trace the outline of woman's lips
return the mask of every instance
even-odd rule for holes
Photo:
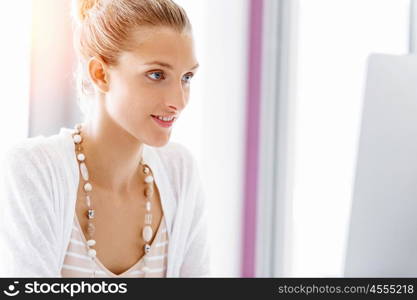
[[[166,128],[171,127],[175,120],[175,117],[173,120],[169,121],[164,121],[159,119],[153,115],[151,115],[151,116],[156,123],[162,127]]]

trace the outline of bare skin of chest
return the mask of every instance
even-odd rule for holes
[[[96,258],[109,270],[116,275],[123,273],[137,263],[144,255],[144,247],[145,243],[142,237],[142,230],[144,223],[146,197],[144,193],[145,185],[141,185],[129,195],[121,197],[117,197],[108,192],[96,188],[90,193],[92,206],[95,211],[95,215],[93,221],[95,228],[95,232],[93,238],[97,242],[94,248],[97,252]],[[82,188],[84,183],[80,177],[76,206],[76,213],[85,237],[88,241],[89,237],[87,230],[87,212],[88,208],[85,199],[85,193]],[[152,199],[152,209],[151,207],[153,236],[149,244],[153,242],[156,233],[162,218],[162,210],[159,191],[153,182],[154,191]]]

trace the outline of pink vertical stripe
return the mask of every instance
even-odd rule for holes
[[[262,39],[262,26],[263,0],[250,0],[250,4],[249,11],[250,15],[249,42],[249,57],[247,101],[246,157],[244,195],[243,243],[242,268],[242,277],[255,277],[255,253],[256,231],[256,213],[257,191],[258,167],[258,158],[260,106],[260,94]]]

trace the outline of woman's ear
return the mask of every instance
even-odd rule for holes
[[[109,78],[107,70],[107,65],[102,59],[95,57],[91,57],[87,65],[89,77],[95,88],[99,90],[100,92],[104,93],[108,91],[109,89]]]

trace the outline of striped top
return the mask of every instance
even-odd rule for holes
[[[168,238],[167,229],[165,221],[165,216],[163,216],[155,237],[151,245],[151,249],[147,256],[142,256],[140,260],[123,273],[119,274],[115,274],[106,268],[96,256],[95,261],[87,255],[88,248],[85,237],[78,220],[76,214],[74,214],[74,221],[70,241],[68,246],[61,271],[61,277],[166,277],[168,242]],[[141,269],[146,265],[150,269],[146,273]]]

